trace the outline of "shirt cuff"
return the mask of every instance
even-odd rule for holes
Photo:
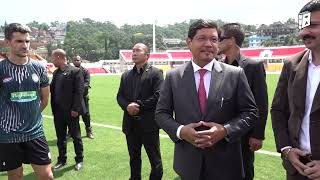
[[[184,128],[184,125],[180,125],[177,130],[176,135],[180,140],[182,140],[180,136],[180,132],[182,128],[183,126]]]
[[[282,152],[287,149],[292,148],[292,146],[286,146],[282,148],[281,147],[281,152]]]

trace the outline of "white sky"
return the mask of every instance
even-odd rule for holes
[[[181,22],[186,20],[200,18],[216,20],[220,19],[226,22],[238,22],[246,24],[271,24],[272,22],[279,21],[283,22],[292,17],[296,19],[299,11],[309,0],[55,0],[51,1],[41,0],[2,0],[0,14],[0,22],[1,26],[6,20],[8,24],[13,22],[26,23],[34,20],[40,22],[50,22],[55,21],[66,22],[72,20],[80,20],[83,18],[90,18],[97,21],[110,21],[119,26],[125,24],[133,24],[150,23],[157,21],[157,25],[171,24],[175,22]]]

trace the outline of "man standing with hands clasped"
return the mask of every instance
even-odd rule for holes
[[[179,176],[184,180],[237,180],[244,178],[241,149],[241,136],[245,134],[252,126],[257,117],[257,108],[251,91],[246,78],[244,71],[240,68],[228,65],[217,61],[215,58],[218,52],[218,35],[217,26],[215,22],[200,19],[192,23],[189,28],[187,44],[193,56],[190,62],[173,69],[167,75],[161,89],[156,111],[156,121],[169,135],[175,144],[174,159],[174,169]]]
[[[163,75],[161,71],[147,63],[150,53],[148,48],[145,44],[139,43],[134,45],[132,52],[132,60],[135,65],[132,69],[122,74],[121,80],[117,97],[117,102],[124,112],[123,119],[122,129],[126,136],[127,143],[130,159],[130,167],[131,171],[130,180],[141,180],[141,147],[144,146],[150,162],[151,166],[150,180],[159,180],[162,178],[163,172],[160,150],[159,129],[155,121],[155,111],[160,89],[163,79]]]

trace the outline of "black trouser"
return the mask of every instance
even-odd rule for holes
[[[85,105],[87,112],[80,116],[82,116],[82,119],[85,125],[87,133],[89,130],[91,133],[91,121],[89,107],[89,98],[90,97],[86,96],[84,98]]]
[[[144,133],[137,130],[127,135],[126,134],[127,143],[130,159],[130,163],[131,173],[130,180],[140,180],[141,178],[141,162],[142,164],[141,155],[141,148],[143,144],[148,156],[150,164],[151,164],[151,172],[149,178],[151,180],[159,180],[162,178],[163,172],[160,150],[159,131]]]
[[[245,177],[243,180],[253,180],[254,176],[254,152],[250,150],[249,141],[249,137],[245,135],[245,136],[242,137],[241,141],[242,150],[243,162]]]
[[[55,107],[54,120],[55,129],[56,131],[58,151],[59,150],[58,162],[66,162],[67,156],[66,157],[67,143],[66,135],[67,131],[67,127],[68,127],[70,134],[73,139],[73,142],[76,156],[74,160],[78,163],[83,161],[83,143],[82,143],[80,127],[79,122],[79,117],[75,118],[71,117],[71,111],[67,111],[60,108]]]

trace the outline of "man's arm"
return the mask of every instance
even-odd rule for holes
[[[255,67],[253,74],[253,83],[252,92],[254,96],[256,104],[258,108],[259,112],[259,116],[256,122],[255,123],[252,134],[249,136],[260,140],[264,140],[265,136],[264,135],[265,128],[268,114],[268,96],[266,80],[266,76],[265,69],[263,63],[264,62],[259,62]]]
[[[49,86],[45,86],[47,87],[42,87],[40,91],[40,100],[41,98],[40,105],[41,111],[43,111],[47,105],[48,103],[50,89]]]
[[[77,112],[80,113],[82,109],[83,94],[84,88],[84,84],[83,77],[79,69],[78,68],[75,70],[73,70],[75,74],[74,75],[73,83],[74,83],[73,97],[73,101],[71,111]]]
[[[172,140],[172,141],[176,142],[180,140],[176,135],[177,131],[177,130],[180,125],[177,121],[174,120],[173,115],[173,94],[171,84],[171,72],[167,73],[166,77],[161,87],[159,99],[158,103],[157,103],[155,115],[155,119],[157,123],[169,136]]]
[[[84,75],[84,96],[88,95],[88,93],[90,86],[90,75],[88,70],[84,68],[83,67]]]
[[[238,139],[246,133],[251,128],[252,128],[258,116],[258,110],[251,90],[248,84],[247,79],[243,71],[243,69],[240,69],[239,75],[239,79],[237,89],[237,97],[236,95],[237,101],[236,99],[237,105],[237,110],[239,113],[237,116],[223,126],[227,129],[227,135],[228,139],[230,142],[234,140]]]
[[[282,70],[277,86],[274,96],[271,108],[271,117],[273,130],[275,138],[276,146],[278,152],[281,152],[281,149],[287,146],[292,146],[288,132],[288,121],[290,113],[289,110],[289,104],[287,91],[288,87],[288,79],[289,75],[288,71],[288,67],[286,67],[290,64],[285,63]]]
[[[125,80],[126,77],[128,72],[126,72],[122,74],[119,87],[117,95],[117,101],[119,105],[123,111],[127,111],[127,108],[130,103],[125,96],[124,85],[126,83]]]

